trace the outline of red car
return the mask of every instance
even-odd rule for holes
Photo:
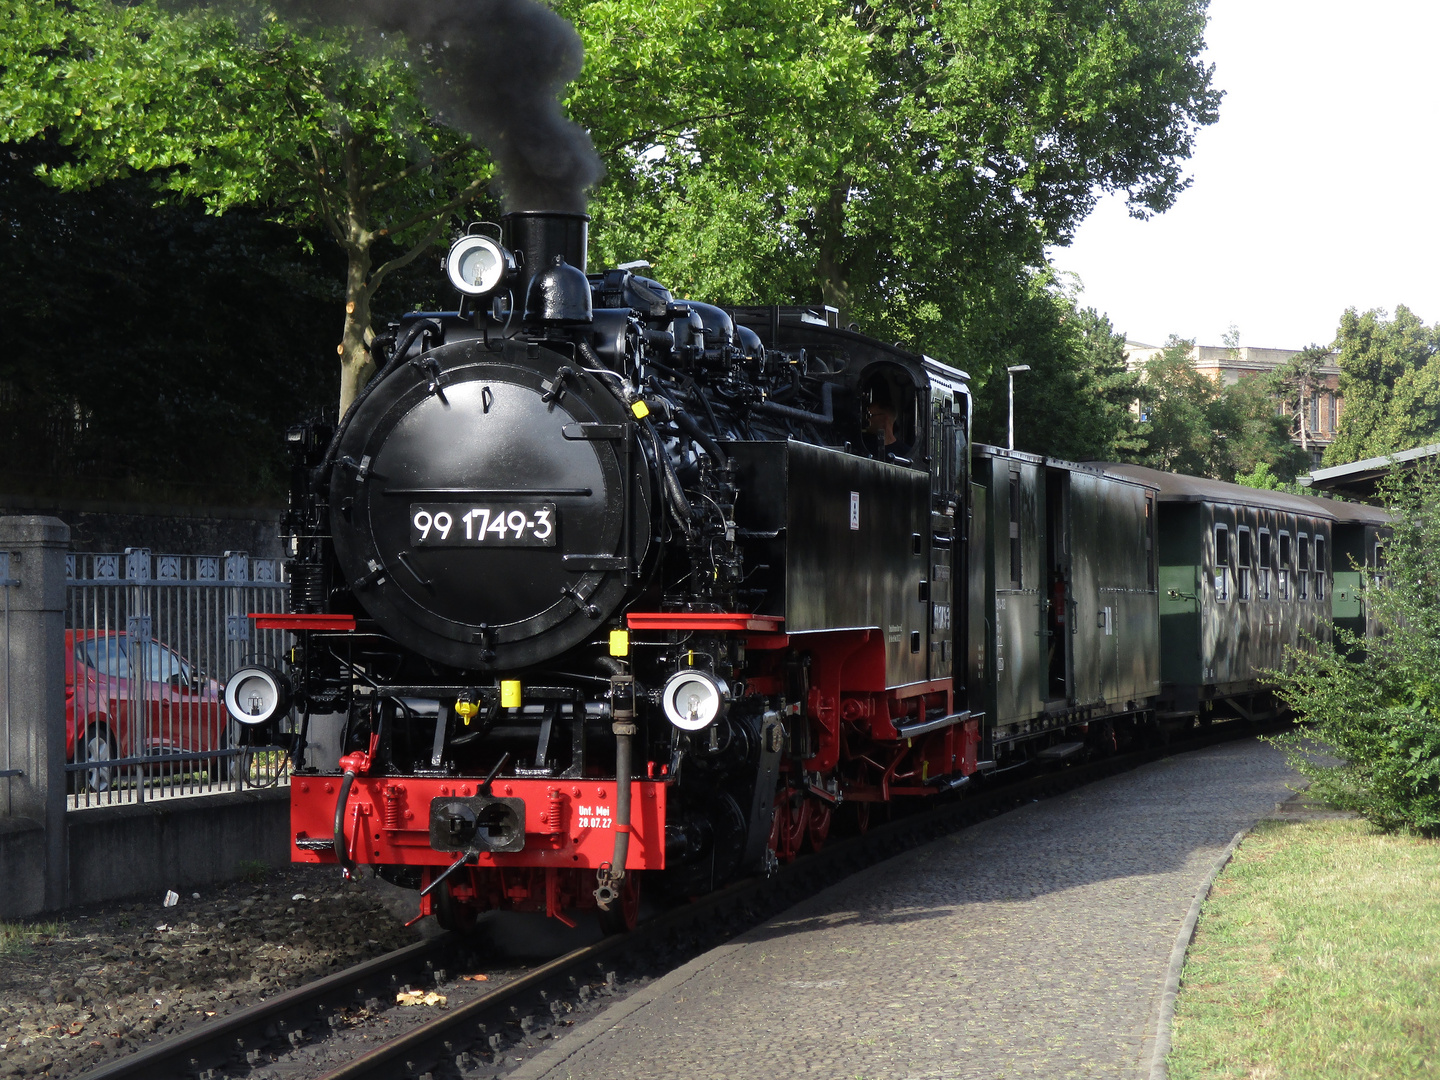
[[[111,759],[211,750],[228,747],[227,724],[221,686],[213,679],[202,677],[192,665],[169,647],[157,641],[133,642],[123,631],[66,630],[66,673],[67,761],[97,762],[97,767],[76,775],[76,789],[107,791],[114,781],[116,768],[100,764]],[[208,767],[215,776],[213,763],[194,761],[173,766],[181,774]]]

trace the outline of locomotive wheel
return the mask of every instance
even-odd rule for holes
[[[632,930],[637,925],[639,917],[641,888],[639,871],[627,871],[623,879],[620,896],[608,911],[597,909],[597,916],[603,933],[608,936]]]
[[[777,795],[770,837],[770,847],[781,862],[790,863],[796,858],[807,832],[810,816],[809,800],[800,796],[798,809],[792,805],[792,793],[787,790]]]
[[[444,930],[456,932],[467,936],[475,933],[478,919],[478,911],[473,905],[459,900],[453,894],[451,882],[447,880],[431,894],[431,906],[438,925]]]
[[[808,838],[812,850],[819,852],[822,848],[829,835],[833,817],[833,809],[831,804],[817,800],[808,804],[810,809],[808,825]]]

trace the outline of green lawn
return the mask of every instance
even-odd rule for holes
[[[1440,1077],[1440,842],[1378,833],[1361,820],[1264,822],[1244,841],[1207,900],[1185,967],[1168,1063],[1172,1080],[1228,1077],[1267,1080]]]

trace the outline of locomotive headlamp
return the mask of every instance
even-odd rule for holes
[[[515,257],[495,240],[486,236],[473,234],[462,237],[453,244],[446,261],[446,272],[454,288],[467,295],[482,296],[494,291],[515,268]]]
[[[278,672],[259,664],[239,668],[225,684],[225,704],[230,716],[238,722],[249,725],[259,725],[277,719],[289,710],[291,691],[289,680]]]
[[[722,716],[728,703],[729,691],[724,681],[703,671],[690,669],[677,672],[667,681],[662,696],[663,707],[669,721],[681,730],[693,732],[702,730]]]

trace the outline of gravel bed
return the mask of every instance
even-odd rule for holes
[[[69,1077],[177,1033],[342,968],[417,941],[423,930],[402,924],[415,910],[414,892],[395,899],[369,882],[344,883],[335,867],[291,866],[266,872],[263,882],[239,882],[185,892],[177,906],[164,907],[162,896],[66,910],[29,924],[43,931],[0,956],[0,1077]]]

